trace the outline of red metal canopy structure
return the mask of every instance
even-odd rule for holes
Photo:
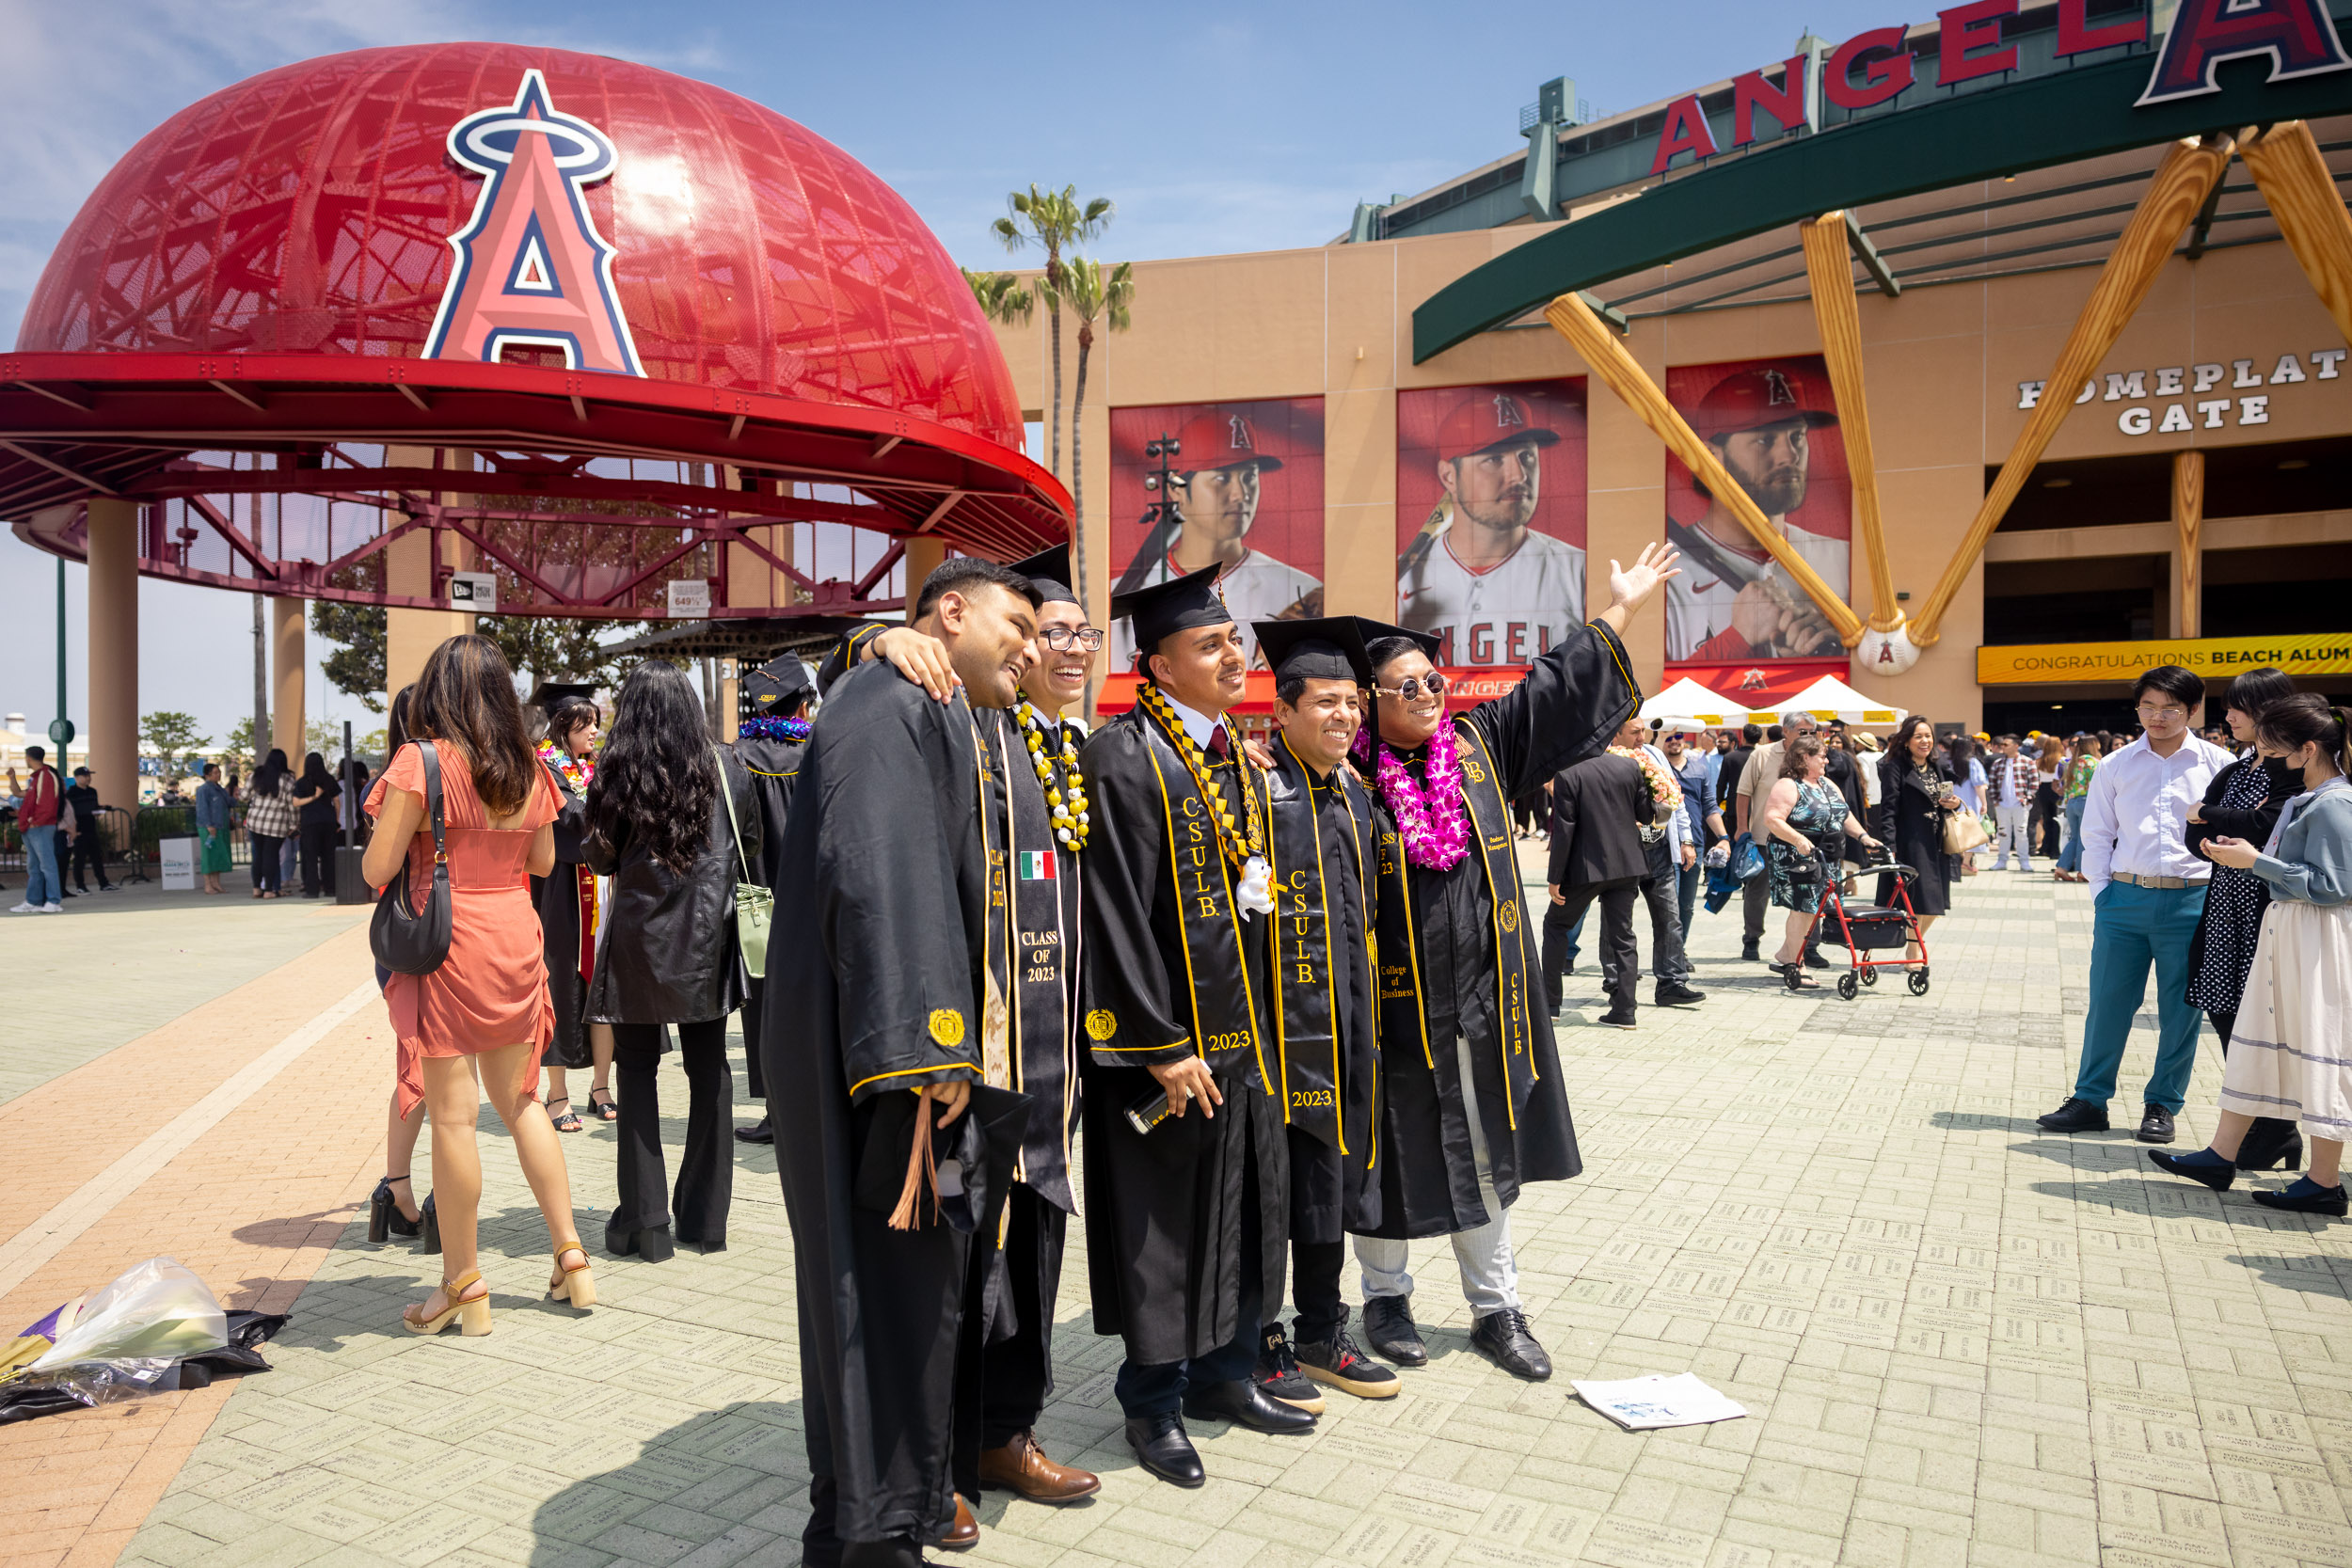
[[[90,499],[138,503],[141,573],[278,595],[439,609],[453,569],[494,573],[501,612],[621,619],[661,614],[670,579],[707,579],[713,616],[884,610],[907,537],[927,534],[964,552],[1011,560],[1068,536],[1070,501],[1058,483],[1021,454],[1022,416],[1006,365],[959,271],[909,205],[857,161],[793,121],[708,85],[611,58],[495,43],[373,49],[315,59],[257,76],[186,108],[146,137],[102,181],[50,259],[12,354],[0,356],[0,515],[37,546],[80,559]],[[432,578],[391,581],[389,546],[420,531],[431,539]],[[828,531],[839,576],[820,579],[816,531]]]

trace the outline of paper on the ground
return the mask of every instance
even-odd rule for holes
[[[1746,1409],[1703,1383],[1692,1373],[1674,1375],[1653,1374],[1618,1381],[1575,1381],[1570,1385],[1586,1403],[1628,1430],[1645,1430],[1705,1423],[1745,1417]]]

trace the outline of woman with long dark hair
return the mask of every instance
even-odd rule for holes
[[[2225,836],[2259,845],[2266,842],[2287,799],[2302,790],[2281,759],[2257,754],[2258,723],[2270,705],[2296,694],[2294,680],[2273,667],[2244,672],[2233,679],[2224,699],[2225,723],[2242,755],[2216,772],[2201,801],[2188,811],[2184,842],[2191,854],[2202,854],[2210,842]],[[2216,863],[2190,949],[2187,1000],[2207,1014],[2226,1058],[2270,898],[2268,883],[2249,870]],[[2302,1141],[2294,1120],[2266,1115],[2257,1118],[2236,1155],[2240,1169],[2294,1168],[2302,1160]]]
[[[592,1114],[608,1122],[618,1117],[609,1081],[614,1045],[609,1025],[588,1022],[585,1006],[598,922],[601,879],[584,863],[585,793],[595,775],[602,714],[589,698],[569,694],[548,708],[546,736],[537,751],[559,793],[561,807],[555,825],[556,869],[545,878],[533,878],[533,895],[542,926],[555,1034],[547,1053],[547,1108],[553,1125],[562,1132],[580,1132],[585,1124],[567,1095],[567,1070],[594,1068],[589,1101]]]
[[[250,850],[255,898],[278,898],[282,893],[282,846],[298,832],[298,814],[294,800],[294,780],[284,750],[272,749],[253,775],[246,792],[245,823]]]
[[[1872,814],[1872,832],[1890,847],[1895,861],[1918,872],[1909,890],[1921,936],[1949,907],[1949,857],[1945,848],[1944,825],[1949,813],[1961,807],[1950,766],[1936,746],[1931,721],[1922,714],[1910,714],[1899,722],[1888,752],[1879,762],[1880,800]],[[1894,907],[1895,874],[1882,874],[1875,897],[1880,907]],[[1906,958],[1919,958],[1915,943]]]
[[[434,1197],[445,1259],[439,1288],[403,1317],[412,1333],[437,1334],[456,1319],[469,1336],[489,1331],[489,1292],[476,1263],[482,1180],[476,1129],[479,1100],[485,1089],[505,1124],[548,1227],[555,1264],[548,1293],[583,1307],[595,1303],[595,1285],[574,1225],[567,1174],[559,1140],[537,1100],[539,1059],[552,1028],[537,917],[531,903],[528,877],[553,869],[555,789],[526,741],[510,670],[494,642],[464,634],[436,647],[416,682],[410,713],[411,734],[435,745],[444,808],[453,932],[445,959],[430,974],[391,974],[384,990],[397,1042],[400,1109],[423,1100],[434,1128]],[[421,748],[413,742],[401,750],[373,787],[368,803],[379,825],[362,861],[371,884],[389,883],[405,869],[407,889],[421,910],[437,859]]]
[[[606,1227],[610,1251],[664,1261],[681,1240],[708,1252],[723,1250],[731,1195],[731,1072],[725,1057],[726,1020],[747,994],[736,931],[734,890],[743,865],[757,862],[761,846],[759,807],[748,774],[729,749],[713,744],[693,685],[675,666],[649,660],[631,673],[617,693],[612,731],[586,792],[585,863],[612,880],[587,998],[587,1019],[612,1024],[620,1090],[618,1203]],[[657,1070],[666,1044],[664,1025],[675,1025],[691,1098],[675,1197],[670,1194],[660,1140]]]
[[[2254,732],[2259,753],[2282,765],[2286,789],[2302,786],[2285,801],[2263,844],[2226,834],[2208,839],[2202,852],[2217,865],[2250,872],[2270,890],[2225,1072],[2215,1134],[2208,1148],[2182,1157],[2152,1150],[2153,1164],[2219,1191],[2228,1189],[2244,1167],[2257,1120],[2283,1110],[2295,1116],[2310,1134],[2311,1162],[2304,1175],[2281,1192],[2255,1192],[2255,1202],[2275,1209],[2344,1217],[2348,1208],[2341,1173],[2342,1144],[2352,1127],[2352,1064],[2344,1046],[2352,1035],[2352,714],[2314,695],[2297,693],[2265,706]]]
[[[342,793],[321,752],[309,752],[293,797],[298,815],[300,876],[305,898],[319,898],[333,891],[333,851],[336,830],[336,799]]]

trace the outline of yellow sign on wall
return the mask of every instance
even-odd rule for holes
[[[2352,673],[2352,633],[2188,640],[1979,646],[1977,675],[1979,685],[2126,682],[2150,668],[2178,664],[2209,679],[2228,679],[2244,671],[2270,665],[2292,676]]]

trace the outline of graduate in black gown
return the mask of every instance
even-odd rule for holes
[[[1391,1398],[1401,1387],[1395,1372],[1366,1357],[1348,1333],[1341,1288],[1348,1231],[1371,1230],[1380,1219],[1375,1103],[1379,1070],[1370,942],[1375,827],[1372,801],[1346,764],[1369,704],[1373,675],[1359,625],[1352,616],[1252,624],[1276,680],[1277,734],[1270,744],[1270,869],[1276,902],[1269,968],[1276,980],[1275,1054],[1279,1058],[1291,1175],[1289,1212],[1295,1343],[1273,1313],[1262,1333],[1256,1377],[1262,1391],[1315,1414],[1322,1411],[1322,1384],[1365,1398]]]
[[[1118,597],[1112,612],[1133,617],[1143,681],[1135,708],[1100,726],[1079,754],[1092,804],[1085,912],[1088,1062],[1084,1105],[1089,1266],[1096,1332],[1123,1338],[1126,1355],[1116,1381],[1129,1443],[1149,1471],[1181,1486],[1201,1486],[1205,1477],[1184,1418],[1232,1420],[1267,1432],[1311,1432],[1314,1417],[1263,1395],[1252,1378],[1264,1302],[1279,1295],[1286,1247],[1289,1164],[1270,1006],[1270,895],[1264,784],[1224,722],[1246,682],[1243,633],[1214,591],[1215,568]]]
[[[1009,1011],[1016,952],[1009,884],[1019,829],[1007,784],[1025,762],[1003,754],[1001,721],[1031,659],[1037,601],[1025,578],[985,561],[956,557],[931,574],[915,598],[916,627],[944,641],[962,689],[943,702],[884,662],[851,672],[834,687],[803,753],[777,878],[796,895],[778,902],[768,980],[794,1005],[763,1008],[761,1046],[767,1081],[792,1088],[773,1101],[780,1174],[795,1247],[804,1428],[812,1481],[802,1558],[812,1568],[920,1563],[923,1543],[975,1531],[953,1487],[953,1456],[967,1424],[957,1405],[957,1370],[975,1247],[993,1244],[1028,1114],[1028,1098],[1014,1091]]]
[[[541,682],[530,700],[547,715],[547,733],[536,752],[556,785],[562,805],[553,825],[557,863],[547,878],[532,878],[532,898],[540,918],[554,1031],[542,1061],[548,1073],[545,1103],[551,1124],[564,1133],[582,1131],[584,1125],[567,1092],[567,1071],[594,1068],[589,1101],[599,1117],[614,1103],[609,1085],[614,1050],[609,1025],[587,1022],[585,1003],[593,964],[598,905],[598,880],[585,864],[584,792],[594,771],[602,714],[586,684]]]
[[[1377,698],[1367,760],[1381,819],[1375,910],[1382,1067],[1379,1110],[1380,1223],[1355,1248],[1363,1272],[1366,1334],[1375,1352],[1406,1368],[1427,1362],[1410,1308],[1407,1239],[1447,1234],[1474,1318],[1471,1346],[1522,1379],[1549,1378],[1551,1365],[1520,1307],[1506,1212],[1526,1182],[1572,1179],[1581,1167],[1523,896],[1507,804],[1572,763],[1602,752],[1641,701],[1619,634],[1633,613],[1675,570],[1675,551],[1649,544],[1630,569],[1612,562],[1610,608],[1532,663],[1523,681],[1506,695],[1448,719],[1434,637],[1367,626]]]
[[[815,679],[799,655],[787,652],[742,676],[742,689],[754,714],[739,721],[736,754],[750,774],[759,806],[762,851],[758,863],[750,867],[751,879],[773,892],[779,888],[787,816],[811,726],[810,714],[817,697]],[[773,1142],[772,1122],[757,1043],[761,1037],[763,978],[749,978],[744,1011],[747,1087],[750,1098],[763,1109],[757,1124],[734,1130],[737,1140],[762,1145]]]

